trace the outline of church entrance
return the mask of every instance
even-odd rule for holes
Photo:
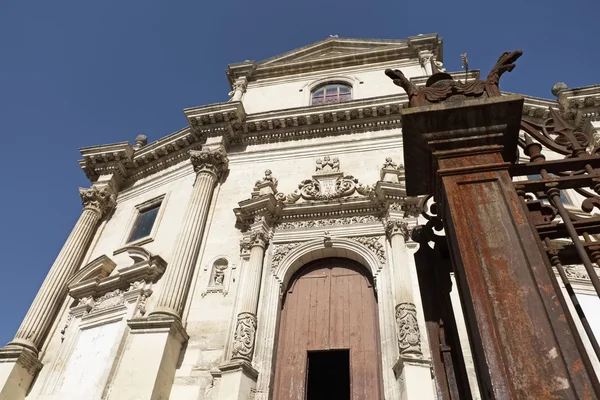
[[[281,400],[373,400],[382,399],[382,386],[377,303],[372,282],[363,266],[351,260],[339,258],[327,258],[307,264],[293,277],[284,298],[280,324],[275,376],[274,399]]]

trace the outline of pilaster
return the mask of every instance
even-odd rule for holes
[[[190,286],[194,268],[196,264],[212,198],[214,187],[228,168],[228,160],[224,149],[220,146],[214,149],[204,149],[200,151],[190,151],[190,159],[197,175],[193,190],[174,246],[173,259],[163,278],[163,286],[155,308],[149,316],[168,316],[180,319]]]
[[[268,233],[260,226],[255,231],[251,231],[244,241],[250,244],[250,258],[247,270],[244,275],[244,284],[239,303],[239,312],[237,318],[232,354],[232,359],[252,361],[254,351],[257,323],[257,317],[258,303],[260,292],[260,287],[265,249],[269,239]]]

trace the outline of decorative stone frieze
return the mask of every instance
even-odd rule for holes
[[[104,255],[92,261],[78,271],[68,282],[69,295],[79,301],[79,305],[86,304],[96,303],[106,295],[112,293],[136,290],[144,287],[146,283],[156,282],[162,276],[165,271],[167,264],[160,256],[155,255],[140,247],[131,246],[124,249],[133,261],[131,265],[124,267],[112,273],[117,264],[108,257]]]
[[[218,181],[224,172],[228,169],[228,159],[224,150],[225,149],[219,147],[219,148],[213,150],[209,149],[203,149],[199,151],[190,151],[190,160],[197,174],[204,172],[214,174]]]
[[[413,356],[422,357],[420,333],[417,317],[416,304],[404,302],[406,303],[401,303],[396,306],[396,319],[398,339],[398,344],[401,355],[406,356],[406,355]]]
[[[287,222],[283,222],[277,225],[277,228],[283,230],[287,230],[303,228],[310,228],[330,226],[339,226],[357,224],[371,223],[380,222],[379,218],[373,215],[366,215],[364,216],[356,216],[310,220],[302,220]]]
[[[250,362],[254,351],[257,322],[256,316],[252,313],[247,312],[243,312],[238,315],[234,337],[233,343],[232,358],[235,359],[244,359]]]
[[[385,250],[383,245],[380,241],[378,237],[371,236],[371,237],[362,236],[360,237],[351,237],[351,239],[357,241],[365,246],[376,256],[380,263],[385,264],[386,260]]]

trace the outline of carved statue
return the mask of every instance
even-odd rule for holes
[[[316,161],[316,166],[315,171],[318,172],[322,172],[323,168],[322,161],[319,157]]]
[[[340,163],[338,158],[334,156],[332,166],[332,171],[335,172],[339,172],[340,168]]]
[[[217,269],[215,272],[214,278],[213,281],[214,281],[214,285],[223,285],[225,275],[223,270]]]

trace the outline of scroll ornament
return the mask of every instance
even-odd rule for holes
[[[257,321],[256,317],[252,313],[244,312],[238,315],[237,325],[235,331],[232,358],[244,359],[250,361],[252,357],[254,349]]]
[[[401,303],[396,306],[396,318],[398,333],[398,342],[400,353],[403,355],[422,356],[420,338],[420,333],[416,313],[416,306],[412,303],[405,302],[407,303]]]

